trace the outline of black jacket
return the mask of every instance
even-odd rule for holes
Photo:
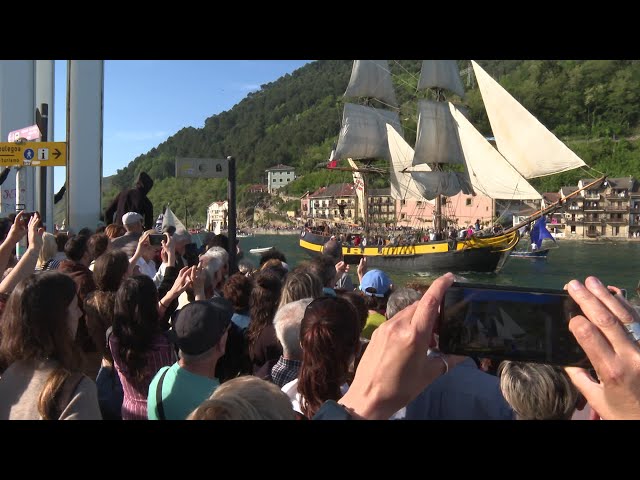
[[[106,210],[104,216],[104,223],[109,224],[114,223],[122,226],[122,216],[128,212],[135,212],[141,214],[144,218],[145,231],[154,227],[155,221],[153,214],[153,206],[147,195],[153,185],[153,181],[147,173],[141,172],[138,177],[135,188],[121,191],[114,199]]]

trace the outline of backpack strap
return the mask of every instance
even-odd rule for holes
[[[166,420],[162,400],[162,387],[164,378],[170,368],[169,366],[162,374],[158,382],[156,389],[156,399],[158,419],[161,420]]]
[[[57,413],[57,420],[67,407],[71,401],[76,390],[79,384],[85,376],[82,372],[72,372],[65,380],[56,396],[55,404]]]

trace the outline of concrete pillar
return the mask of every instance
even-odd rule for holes
[[[9,132],[35,124],[34,90],[35,60],[0,60],[0,142],[7,142]],[[16,179],[16,169],[14,168],[0,188],[0,215],[5,216],[16,211],[17,198],[20,196],[20,202],[25,204],[26,210],[33,210],[34,204],[33,167],[25,167],[20,176],[24,179],[21,183],[20,194],[17,196]]]
[[[67,220],[66,225],[77,231],[84,227],[95,229],[101,213],[101,189],[103,149],[103,102],[104,80],[104,60],[72,60],[68,62],[67,89],[67,153],[68,157],[67,170]]]

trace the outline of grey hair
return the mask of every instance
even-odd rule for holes
[[[516,413],[517,419],[526,420],[570,420],[575,410],[580,394],[563,369],[544,364],[509,361],[502,361],[497,372],[500,377],[500,388],[505,399]]]
[[[394,317],[397,313],[421,299],[422,295],[420,292],[410,288],[402,288],[393,292],[389,297],[387,302],[386,315],[387,320]]]
[[[274,317],[273,321],[277,337],[283,348],[283,355],[291,359],[302,359],[302,349],[300,345],[300,332],[301,324],[306,308],[314,300],[311,298],[303,298],[289,303],[279,308]]]
[[[205,269],[208,284],[211,285],[216,274],[223,266],[228,263],[228,252],[221,247],[214,246],[208,249],[200,258],[205,261]]]
[[[176,231],[173,235],[173,237],[174,241],[178,242],[183,241],[191,242],[192,238],[190,233],[188,231],[180,229],[181,230],[176,230]]]

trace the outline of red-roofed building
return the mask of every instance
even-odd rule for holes
[[[350,183],[343,183],[339,184],[332,184],[326,187],[321,187],[308,197],[309,217],[321,220],[355,222],[357,214],[357,199],[354,185]]]

